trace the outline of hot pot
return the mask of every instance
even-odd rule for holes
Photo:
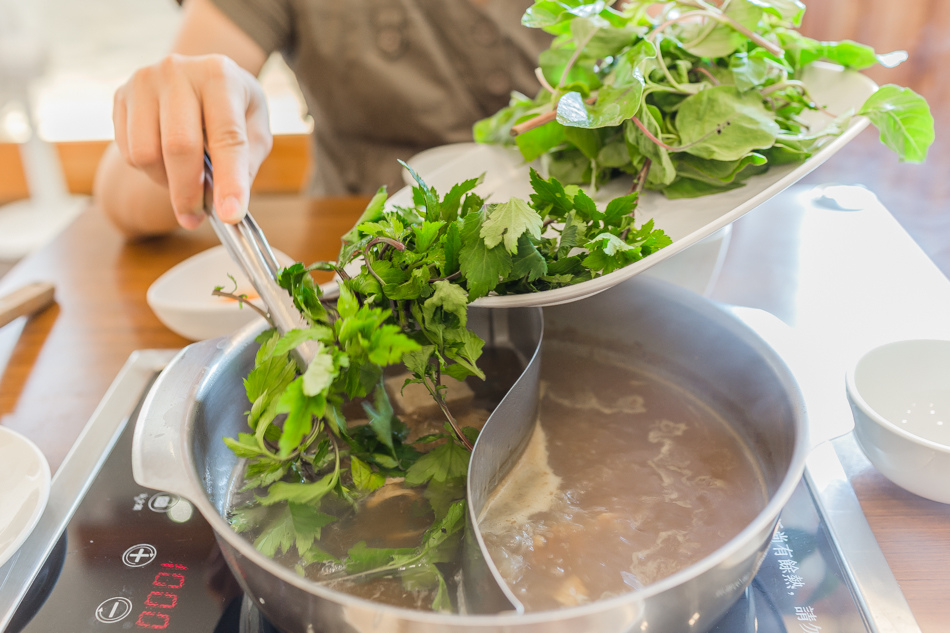
[[[569,336],[576,328],[642,350],[707,378],[721,396],[746,414],[736,418],[735,431],[743,438],[761,468],[769,500],[763,509],[739,534],[701,561],[638,591],[576,607],[531,614],[456,615],[421,612],[382,605],[328,589],[261,555],[244,537],[234,532],[224,518],[238,460],[220,439],[244,430],[246,403],[242,380],[254,363],[256,327],[230,337],[202,342],[184,349],[156,381],[137,420],[133,449],[133,473],[138,484],[174,493],[191,501],[214,529],[225,558],[246,593],[273,623],[288,633],[398,632],[403,633],[457,633],[473,631],[514,631],[527,633],[659,631],[667,633],[706,631],[738,599],[755,574],[765,554],[780,512],[801,478],[808,449],[804,399],[795,378],[785,361],[741,312],[665,283],[641,277],[579,302],[543,309],[545,334]],[[472,322],[483,337],[505,339],[528,360],[536,357],[542,319],[539,309],[494,311],[472,309]],[[516,394],[524,406],[525,390],[505,398],[496,413]]]

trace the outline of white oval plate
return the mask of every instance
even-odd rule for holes
[[[636,214],[641,222],[651,219],[671,237],[673,243],[665,248],[619,270],[588,281],[557,289],[522,295],[491,295],[476,300],[472,305],[483,307],[513,307],[554,305],[582,299],[607,289],[677,254],[729,224],[794,183],[824,162],[861,132],[870,123],[865,117],[855,117],[842,135],[833,139],[804,163],[772,167],[766,173],[750,178],[743,187],[701,198],[670,200],[656,192],[644,192]],[[433,154],[438,161],[427,161],[425,153],[421,154],[420,175],[443,196],[457,182],[484,174],[484,180],[475,191],[490,201],[502,201],[514,197],[526,198],[531,192],[528,175],[529,167],[515,148],[474,144],[447,145]],[[815,101],[835,115],[858,109],[877,87],[873,81],[862,74],[826,64],[815,63],[807,70],[803,79]],[[601,187],[593,197],[602,203],[628,192],[630,180],[618,179]],[[818,132],[831,122],[830,116],[817,112],[806,112],[802,118]],[[386,204],[393,206],[408,206],[412,200],[411,186],[394,193]],[[424,168],[442,162],[429,172]]]
[[[45,508],[49,497],[51,476],[47,460],[35,444],[18,433],[0,426],[0,520],[0,568],[4,565],[20,547],[32,531]]]
[[[239,295],[246,294],[251,302],[261,305],[255,290],[240,268],[231,258],[223,246],[215,246],[183,261],[167,271],[150,286],[146,296],[147,302],[160,321],[170,329],[187,339],[195,341],[224,336],[256,320],[263,319],[254,310],[245,306],[239,307],[237,300],[211,295],[215,286],[223,286],[226,291]],[[288,266],[295,261],[287,255],[275,250],[275,255],[281,265]],[[236,290],[230,276],[237,282]]]

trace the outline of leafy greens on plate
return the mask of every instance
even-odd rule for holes
[[[687,198],[734,189],[772,165],[804,161],[846,128],[852,116],[865,115],[880,130],[882,140],[902,161],[922,162],[934,137],[933,119],[924,99],[909,89],[891,85],[881,87],[856,111],[830,112],[812,98],[802,78],[804,69],[817,62],[828,62],[858,71],[876,64],[891,66],[906,58],[901,52],[879,55],[871,48],[851,41],[819,42],[797,33],[805,7],[799,0],[679,0],[658,3],[647,0],[627,0],[619,9],[602,0],[537,0],[521,20],[525,26],[542,29],[555,36],[549,49],[540,54],[538,75],[544,89],[534,98],[514,93],[510,105],[473,127],[477,142],[516,144],[528,162],[540,158],[547,174],[567,183],[597,185],[623,173],[632,174],[638,186],[660,191],[670,198]],[[805,111],[822,111],[828,120],[821,130],[807,127],[800,115]]]

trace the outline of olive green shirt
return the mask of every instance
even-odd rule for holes
[[[316,171],[311,180],[311,191],[318,195],[369,194],[385,183],[394,192],[401,184],[399,158],[404,160],[429,147],[472,140],[471,124],[507,105],[512,89],[534,97],[540,86],[534,74],[539,52],[550,44],[549,35],[521,26],[520,17],[532,2],[523,0],[214,0],[217,5],[267,52],[280,51],[296,75],[314,122],[314,151]]]

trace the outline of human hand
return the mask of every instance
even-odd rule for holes
[[[240,221],[247,209],[251,183],[272,146],[266,103],[261,86],[255,77],[223,55],[190,56],[172,55],[155,64],[139,69],[115,94],[113,117],[117,148],[126,162],[148,174],[153,180],[167,187],[178,223],[185,228],[196,228],[204,218],[203,197],[204,152],[206,146],[214,169],[214,206],[221,220],[232,223]]]

